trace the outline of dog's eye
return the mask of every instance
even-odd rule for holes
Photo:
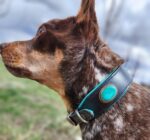
[[[44,27],[42,27],[38,30],[37,34],[40,35],[46,32],[46,27],[42,26]]]

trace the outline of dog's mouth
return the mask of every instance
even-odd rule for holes
[[[24,68],[15,67],[7,65],[5,65],[8,71],[15,76],[20,77],[29,77],[31,74],[32,73],[28,70]]]

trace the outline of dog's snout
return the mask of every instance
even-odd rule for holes
[[[0,55],[1,53],[3,48],[6,47],[7,44],[5,43],[1,44],[0,45]]]

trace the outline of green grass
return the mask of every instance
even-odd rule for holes
[[[65,119],[67,113],[64,106],[62,101],[58,95],[53,91],[44,86],[41,85],[36,82],[29,80],[25,79],[17,78],[8,73],[6,69],[0,60],[0,140],[57,140],[74,140],[79,135],[79,131],[73,127],[69,125],[69,124]]]

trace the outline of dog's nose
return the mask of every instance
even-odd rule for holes
[[[6,43],[2,43],[4,44],[0,44],[0,55],[2,53],[2,49],[6,46]]]

